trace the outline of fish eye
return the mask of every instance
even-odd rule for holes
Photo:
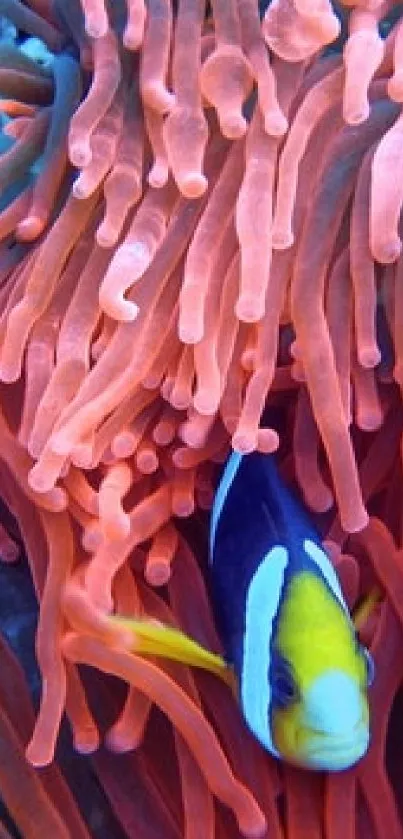
[[[360,652],[364,659],[366,667],[367,681],[367,686],[371,686],[373,683],[375,675],[375,667],[373,659],[367,648],[360,644]]]
[[[284,663],[279,663],[274,669],[272,676],[272,688],[273,698],[276,703],[283,706],[287,706],[288,705],[297,698],[298,691],[292,674]]]

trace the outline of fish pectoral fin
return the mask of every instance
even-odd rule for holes
[[[165,658],[210,671],[229,684],[231,673],[223,657],[209,651],[180,630],[152,620],[131,619],[118,616],[114,616],[108,619],[117,624],[132,637],[131,650],[140,655],[150,655]]]
[[[366,622],[378,604],[383,599],[380,590],[376,587],[374,587],[354,611],[352,617],[356,631],[358,632],[365,626]]]

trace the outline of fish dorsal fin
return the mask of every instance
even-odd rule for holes
[[[246,603],[245,624],[241,680],[240,678],[241,698],[244,714],[249,726],[257,738],[272,754],[279,756],[272,739],[270,711],[272,696],[270,680],[271,646],[273,627],[283,595],[284,577],[288,561],[288,553],[284,546],[274,546],[263,559],[254,573],[249,586]]]
[[[215,536],[219,521],[227,496],[233,481],[240,466],[243,456],[237,452],[233,452],[229,458],[226,465],[217,489],[211,515],[210,532],[210,563],[212,560]]]

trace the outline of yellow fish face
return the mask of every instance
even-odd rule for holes
[[[272,712],[272,730],[273,742],[279,753],[286,761],[300,767],[315,770],[339,771],[350,768],[364,756],[369,746],[369,719],[368,704],[364,693],[347,677],[338,671],[327,671],[312,687],[309,693],[286,708],[278,708]]]
[[[278,624],[272,668],[272,689],[271,726],[273,743],[279,754],[289,762],[306,768],[324,770],[343,770],[355,764],[366,753],[369,743],[369,714],[367,689],[371,674],[368,656],[357,642],[353,626],[347,613],[320,578],[302,571],[290,582]]]

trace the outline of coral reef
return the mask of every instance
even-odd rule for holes
[[[5,644],[0,645],[0,797],[23,838],[104,836],[149,839],[236,839],[240,836],[276,839],[403,839],[402,782],[390,735],[399,743],[398,712],[403,671],[403,481],[401,460],[403,364],[403,262],[400,221],[403,198],[403,23],[395,0],[346,0],[340,7],[327,0],[272,0],[260,19],[257,0],[162,0],[0,0],[0,12],[17,30],[42,41],[49,52],[40,61],[9,40],[0,44],[0,107],[7,146],[0,159],[0,494],[9,512],[0,529],[0,556],[14,564],[22,540],[39,605],[35,650],[41,678],[40,704],[35,718],[21,670]],[[312,775],[276,764],[247,733],[230,689],[210,675],[126,651],[121,630],[109,615],[147,616],[181,628],[213,651],[221,652],[206,588],[205,562],[208,515],[219,470],[231,447],[243,453],[277,451],[282,475],[299,489],[322,535],[352,609],[376,585],[382,597],[360,632],[374,657],[377,675],[371,692],[372,744],[367,757],[353,770],[332,776]],[[59,757],[74,796],[54,758],[63,717],[68,719],[74,748],[102,788],[109,827],[100,826]],[[0,836],[14,835],[5,814]]]

